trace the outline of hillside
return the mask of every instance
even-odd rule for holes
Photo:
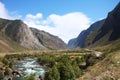
[[[75,47],[74,44],[76,42],[76,38],[72,38],[74,39],[70,39],[67,45],[67,47],[71,49]]]
[[[35,49],[49,49],[47,48],[52,49],[64,49],[66,48],[66,44],[59,38],[52,35],[48,33],[44,32],[34,29],[34,31],[33,33],[33,29],[32,31],[23,21],[19,20],[12,20],[0,19],[0,45],[1,43],[0,47],[0,51],[2,52],[17,51],[20,49],[21,50],[30,49],[34,50]],[[39,37],[35,35],[34,32],[35,32],[36,33],[40,33],[38,34],[39,36]],[[43,37],[40,37],[41,36]]]
[[[106,45],[110,43],[115,41],[116,40],[120,38],[120,2],[110,13],[109,11],[107,18],[103,20],[97,22],[93,24],[86,30],[82,31],[76,39],[75,41],[74,39],[74,43],[71,44],[73,45],[70,45],[67,47],[71,46],[75,48],[91,47],[101,46]],[[70,41],[69,43],[71,43]]]
[[[76,80],[120,80],[120,67],[119,69],[120,65],[120,3],[114,8],[115,9],[110,12],[109,13],[107,17],[104,21],[104,23],[100,26],[102,27],[97,28],[96,26],[96,30],[93,31],[88,34],[84,42],[84,47],[87,48],[91,48],[87,50],[89,50],[94,52],[98,52],[102,53],[102,57],[100,58],[95,56],[98,56],[94,54],[98,54],[96,53],[92,53],[86,58],[86,62],[85,60],[86,65],[84,65],[84,71],[83,75],[79,78]],[[80,39],[78,42],[81,43]],[[80,37],[82,38],[82,34]],[[83,34],[83,33],[84,32],[80,33]],[[79,47],[78,45],[77,47]]]
[[[74,42],[72,38],[68,43],[68,47],[71,48],[81,48],[85,47],[86,41],[86,40],[90,34],[94,32],[95,31],[96,31],[100,28],[101,28],[105,20],[105,19],[98,21],[92,24],[88,29],[81,32],[78,37],[74,39]],[[73,44],[70,44],[71,43]]]
[[[104,59],[93,66],[88,67],[88,68],[84,75],[79,78],[79,80],[119,80],[120,78],[120,74],[119,76],[120,72],[120,68],[119,70],[120,64],[120,46],[119,48],[120,43],[120,39],[116,41],[115,41],[112,43],[108,45],[94,49],[96,50],[104,52],[105,59],[104,57]]]
[[[100,41],[105,38],[106,38],[103,42],[102,40],[102,42],[107,43],[113,41],[114,41],[120,38],[120,2],[114,9],[113,11],[109,12],[109,13],[105,21],[105,22],[101,28],[101,30],[100,28],[97,34],[97,35],[92,42],[94,44],[98,42],[99,44],[102,43]],[[105,37],[106,35],[110,35],[106,37]]]
[[[33,33],[35,37],[38,37],[36,38],[40,41],[38,42],[41,42],[42,45],[50,49],[66,49],[66,45],[59,37],[52,35],[47,32],[38,30],[39,29],[31,28],[30,28]]]
[[[89,35],[86,41],[85,47],[89,47],[88,46],[90,47],[101,46],[109,44],[112,42],[113,42],[118,39],[120,38],[120,14],[119,16],[120,12],[120,3],[114,8],[115,9],[110,12],[109,13],[102,27],[96,31],[95,31]]]

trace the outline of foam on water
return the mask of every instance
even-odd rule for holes
[[[14,66],[19,70],[20,70],[26,74],[27,75],[23,75],[25,76],[29,75],[33,73],[35,73],[37,77],[42,76],[44,75],[45,71],[37,62],[37,59],[27,58],[26,58],[22,61],[20,61],[16,62]]]

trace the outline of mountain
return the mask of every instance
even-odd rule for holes
[[[70,40],[69,41],[67,45],[67,47],[72,49],[73,47],[74,49],[74,43],[76,42],[76,38],[74,38]]]
[[[65,47],[66,45],[62,40],[57,37],[56,37],[48,33],[42,32],[41,32],[38,30],[37,30],[39,34],[40,32],[43,37],[45,36],[46,38],[49,37],[48,39],[50,40],[45,40],[45,38],[43,41],[43,38],[39,36],[39,37],[34,34],[33,29],[31,30],[23,21],[19,20],[11,20],[1,19],[0,17],[0,45],[1,43],[0,48],[1,53],[3,50],[3,52],[6,51],[12,51],[17,50],[15,51],[26,49],[47,49],[48,47],[52,49],[67,48]],[[55,42],[53,43],[50,42],[52,38],[53,41],[53,38]],[[48,35],[50,35],[52,36],[48,36]],[[54,45],[52,46],[49,45]],[[46,37],[46,33],[47,35]],[[58,43],[57,41],[58,39]]]
[[[105,42],[103,43],[108,43],[116,40],[120,38],[120,2],[114,9],[113,11],[109,12],[109,13],[105,21],[105,22],[101,28],[102,29],[99,29],[97,34],[93,41],[91,42],[94,44],[99,43]],[[104,38],[104,42],[103,40]],[[102,42],[101,41],[102,39]]]
[[[88,29],[81,32],[77,38],[73,39],[68,42],[68,47],[71,48],[71,47],[74,48],[78,48],[76,47],[80,48],[83,48],[85,46],[85,42],[89,34],[90,34],[95,31],[101,27],[102,27],[103,23],[104,23],[105,19],[98,21],[92,24]],[[70,44],[71,43],[73,44]]]
[[[31,49],[37,49],[45,47],[41,45],[37,38],[35,38],[35,37],[31,31],[27,26],[25,23],[20,20],[10,20],[0,19],[1,26],[0,24],[1,28],[1,30],[2,34],[3,34],[8,37],[15,42],[20,45],[26,48]]]
[[[42,45],[50,49],[66,49],[66,45],[59,37],[52,35],[47,32],[39,30],[34,28],[30,28],[34,35],[39,41],[39,43],[40,41]]]
[[[73,44],[68,46],[68,47],[71,46],[75,48],[80,47],[78,48],[89,47],[93,47],[106,45],[120,38],[120,2],[110,13],[109,11],[107,18],[103,20],[97,22],[91,25],[88,29],[81,32],[74,42],[74,44],[72,43]]]

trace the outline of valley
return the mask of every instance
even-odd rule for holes
[[[81,31],[79,35],[76,37],[69,40],[68,44],[66,43],[59,37],[43,30],[42,29],[34,28],[30,26],[28,26],[24,20],[16,19],[15,20],[9,19],[0,18],[0,80],[120,80],[120,26],[120,1],[115,8],[112,11],[108,12],[108,13],[107,17],[101,20],[97,21],[93,23],[85,30]],[[56,16],[59,21],[54,24],[55,25],[49,29],[54,32],[54,26],[60,24],[62,24],[59,26],[63,26],[61,19],[59,19],[60,16],[54,14],[54,15],[48,17],[49,24],[46,19],[40,23],[39,22],[42,18],[42,13],[41,15],[33,16],[30,13],[27,17],[31,18],[34,20],[38,16],[38,20],[36,21],[37,25],[47,25],[47,30],[48,28],[48,24],[53,25],[53,22],[51,22],[51,18],[52,16],[56,21]],[[64,24],[67,26],[68,23],[65,23],[63,19]],[[71,31],[67,34],[70,35]],[[65,37],[64,35],[60,34],[61,35]],[[43,26],[39,27],[43,28]],[[68,30],[68,28],[65,29]],[[58,30],[59,32],[59,27]]]

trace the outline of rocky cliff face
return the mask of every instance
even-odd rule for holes
[[[58,37],[50,34],[44,31],[40,31],[40,30],[34,28],[30,28],[34,35],[35,37],[36,35],[36,37],[39,41],[39,43],[40,41],[42,45],[50,49],[66,49],[66,44]]]
[[[66,44],[59,38],[43,31],[40,31],[36,29],[32,29],[28,28],[28,27],[23,21],[19,20],[12,20],[0,19],[0,34],[1,34],[0,38],[3,39],[2,41],[7,44],[10,44],[11,42],[21,46],[28,49],[44,49],[48,48],[51,49],[49,48],[54,49],[59,49],[66,48]],[[8,42],[5,42],[6,41]]]
[[[90,28],[89,28],[86,30],[81,32],[80,34],[76,39],[74,43],[74,44],[71,45],[75,47],[74,48],[78,47],[82,48],[83,47],[94,47],[99,45],[100,46],[105,45],[111,43],[111,42],[116,40],[120,38],[120,2],[114,9],[113,11],[109,12],[109,13],[106,19],[104,20],[99,21],[91,25]]]
[[[37,40],[31,31],[27,26],[28,25],[24,24],[21,20],[14,20],[16,21],[12,21],[9,23],[8,24],[5,30],[5,34],[11,38],[13,40],[19,44],[25,47],[25,48],[32,49],[37,49],[45,47],[43,46],[42,46],[40,42],[39,43],[38,38]]]
[[[102,21],[98,21],[94,23],[86,30],[82,31],[79,35],[75,40],[71,42],[71,40],[68,42],[73,44],[70,45],[69,43],[68,47],[72,47],[71,46],[74,48],[78,48],[76,47],[81,48],[83,48],[85,46],[86,40],[90,33],[94,32],[95,31],[101,27],[102,27],[103,24],[105,20],[100,20]]]
[[[119,37],[120,39],[120,2],[114,9],[113,11],[109,12],[109,13],[105,21],[105,22],[99,31],[97,35],[93,41],[93,44],[97,42],[98,41],[99,41],[103,38],[105,37],[103,36],[107,36],[105,35],[110,34],[108,37],[108,41],[107,39],[106,42],[117,40]]]

